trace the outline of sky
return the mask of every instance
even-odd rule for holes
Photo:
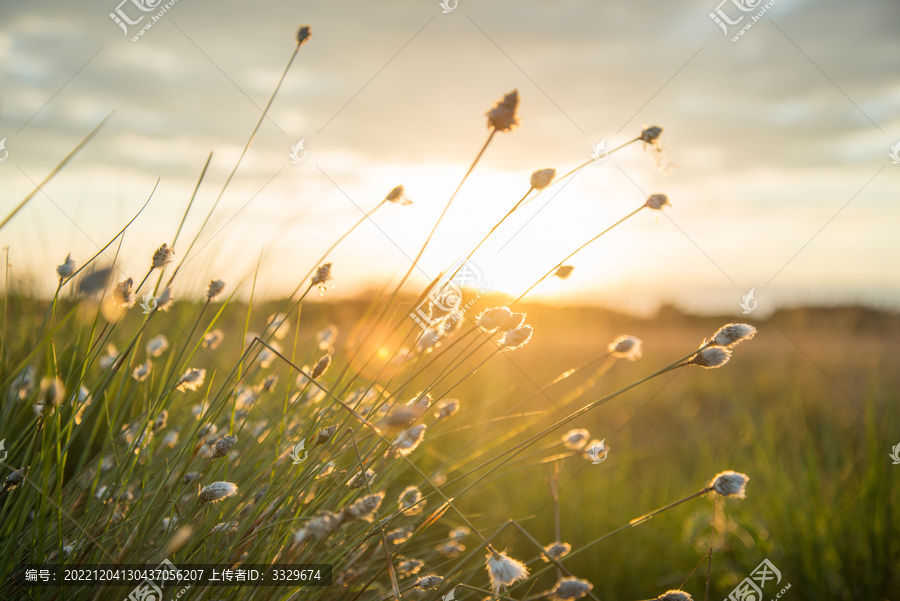
[[[25,280],[42,295],[56,290],[55,266],[70,252],[79,266],[97,252],[152,197],[124,238],[101,256],[122,277],[143,278],[154,248],[173,239],[209,154],[213,155],[175,249],[179,260],[217,198],[293,53],[297,27],[310,24],[313,36],[299,50],[249,149],[190,255],[175,291],[176,299],[199,294],[210,278],[222,278],[246,298],[256,277],[256,294],[272,296],[292,291],[330,245],[401,183],[412,205],[383,205],[330,254],[335,276],[332,298],[354,298],[380,290],[406,272],[489,133],[484,113],[507,92],[518,89],[520,127],[495,136],[455,199],[414,271],[415,291],[476,245],[528,190],[531,171],[552,167],[562,174],[587,161],[598,142],[610,149],[637,137],[645,124],[662,126],[663,156],[635,142],[552,187],[511,216],[472,257],[482,287],[518,295],[576,248],[640,206],[649,194],[666,193],[672,204],[661,213],[643,209],[566,262],[576,269],[566,282],[553,278],[536,287],[528,298],[562,304],[596,304],[644,314],[667,302],[696,312],[739,312],[748,291],[766,312],[782,306],[856,303],[900,309],[899,162],[889,156],[900,137],[900,3],[887,1],[729,0],[598,2],[584,0],[492,1],[389,0],[376,2],[177,0],[135,42],[131,39],[162,9],[160,0],[0,2],[0,159],[0,214],[7,215],[97,124],[112,115],[96,137],[0,231],[0,247],[8,247],[10,277]],[[132,21],[127,33],[109,16],[118,9]],[[711,17],[717,9],[732,22],[726,33]],[[301,162],[289,155],[302,139]]]

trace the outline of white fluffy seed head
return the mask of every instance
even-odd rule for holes
[[[434,416],[442,419],[453,416],[458,410],[460,406],[460,401],[456,399],[448,399],[440,401],[437,405],[437,411]]]
[[[748,324],[727,324],[719,329],[713,336],[712,341],[715,345],[726,347],[733,347],[745,340],[751,340],[755,335],[758,329]]]
[[[383,491],[375,494],[365,496],[355,502],[347,508],[346,513],[353,518],[362,519],[368,522],[373,522],[373,515],[380,507],[385,495]]]
[[[528,568],[521,562],[507,556],[505,552],[501,553],[494,550],[489,550],[486,560],[486,568],[488,572],[492,591],[496,594],[502,592],[507,587],[519,581],[526,579],[529,574]]]
[[[506,332],[501,344],[504,349],[513,350],[520,348],[529,342],[533,333],[533,328],[526,325]]]
[[[163,291],[157,299],[156,297],[156,306],[157,310],[163,311],[167,311],[173,304],[175,299],[174,298],[170,287],[166,286]]]
[[[697,365],[707,369],[711,369],[720,367],[726,364],[729,360],[732,353],[728,348],[720,346],[709,346],[701,350],[688,360],[688,365]]]
[[[210,532],[211,534],[218,533],[224,533],[235,532],[238,526],[238,522],[233,521],[231,522],[226,522],[220,523],[213,527]]]
[[[524,323],[526,317],[526,313],[512,313],[510,317],[505,324],[503,324],[500,328],[501,331],[507,331],[515,329],[521,327]]]
[[[129,277],[125,280],[117,284],[113,294],[113,298],[116,305],[127,309],[134,306],[136,298],[133,289],[133,279]]]
[[[311,281],[312,286],[317,286],[322,295],[327,288],[327,283],[334,279],[331,273],[332,263],[326,263],[319,267],[316,272]],[[333,283],[330,288],[334,288]]]
[[[190,368],[181,377],[176,384],[176,388],[180,391],[194,391],[202,385],[205,379],[206,369]]]
[[[238,488],[236,484],[229,482],[219,481],[212,483],[201,489],[198,495],[201,503],[214,503],[237,494]]]
[[[407,456],[419,446],[423,440],[427,426],[424,424],[418,424],[400,433],[393,443],[394,452],[398,455],[403,456]]]
[[[398,545],[407,541],[413,535],[413,529],[409,527],[405,527],[401,528],[398,528],[386,533],[385,537],[388,543]]]
[[[582,450],[589,439],[589,432],[585,429],[572,429],[564,434],[562,437],[563,443],[565,447],[574,450]]]
[[[668,206],[672,206],[666,194],[654,194],[649,196],[645,203],[646,207],[656,210],[662,210],[663,207]]]
[[[217,348],[224,338],[224,333],[219,329],[215,329],[205,334],[203,338],[203,346],[215,350],[213,349]]]
[[[236,443],[238,441],[238,437],[233,435],[229,435],[221,438],[214,445],[211,459],[215,459],[226,456],[231,449]]]
[[[587,580],[574,577],[563,577],[556,585],[550,594],[549,598],[555,601],[569,601],[579,599],[585,597],[594,586]]]
[[[408,486],[400,495],[398,499],[398,506],[404,515],[418,515],[424,510],[425,504],[422,500],[422,495],[419,489],[414,486]]]
[[[154,253],[152,259],[152,269],[162,269],[171,263],[174,258],[174,249],[165,243],[163,243]]]
[[[720,495],[728,497],[733,497],[742,499],[745,498],[746,487],[749,477],[743,474],[732,471],[725,471],[716,475],[710,485],[713,490]]]
[[[149,340],[146,346],[146,352],[151,357],[158,357],[169,348],[169,343],[167,337],[161,334]]]
[[[542,190],[548,186],[549,186],[556,174],[556,170],[553,168],[548,168],[533,172],[530,178],[530,185],[536,190]]]
[[[493,108],[487,113],[488,119],[488,126],[499,132],[506,132],[511,131],[519,125],[519,120],[516,114],[519,100],[517,89],[504,96],[502,100],[496,102]]]
[[[57,275],[62,279],[68,278],[74,273],[76,265],[74,260],[71,258],[71,254],[68,254],[65,260],[61,265],[57,266],[56,271]]]
[[[316,379],[325,374],[331,363],[332,357],[326,354],[319,359],[315,365],[312,371],[311,375],[312,379]]]
[[[148,360],[142,364],[137,366],[133,371],[132,376],[136,381],[141,382],[145,381],[149,374],[152,368],[152,364],[150,360]]]
[[[428,574],[416,580],[414,587],[415,588],[421,591],[436,589],[443,582],[444,578],[434,574]]]
[[[447,557],[456,557],[465,551],[466,546],[454,540],[450,540],[435,547],[438,552]]]
[[[568,554],[571,549],[571,545],[567,543],[557,541],[543,548],[546,556],[555,560],[558,560]],[[546,562],[550,562],[546,557],[542,559]]]
[[[424,561],[413,558],[408,558],[401,556],[397,556],[397,558],[400,562],[397,568],[398,573],[404,576],[410,576],[419,572],[424,565]]]
[[[158,431],[163,429],[166,427],[169,414],[167,410],[163,409],[158,415],[154,422],[153,427],[153,431]]]
[[[211,301],[215,300],[222,292],[226,285],[224,281],[220,279],[215,280],[211,280],[207,287],[206,293],[206,297]]]
[[[419,391],[413,398],[408,401],[403,410],[406,416],[409,416],[410,420],[420,417],[433,403],[433,399],[430,393],[423,394]]]
[[[496,331],[507,324],[512,318],[512,313],[508,307],[496,307],[483,311],[477,318],[477,323],[480,328],[489,333]]]
[[[323,511],[312,518],[307,522],[306,526],[296,533],[294,539],[294,544],[300,544],[308,540],[317,539],[326,537],[337,529],[341,523],[341,517],[329,511]]]
[[[362,472],[358,472],[345,484],[352,489],[364,488],[367,484],[371,484],[374,480],[376,475],[374,471],[370,469],[366,469],[364,475]]]
[[[634,361],[642,356],[642,340],[632,336],[622,335],[611,342],[608,347],[609,352],[613,357],[624,358]]]

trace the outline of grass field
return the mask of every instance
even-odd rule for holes
[[[27,481],[2,494],[0,558],[6,598],[125,598],[131,587],[20,589],[10,580],[16,563],[155,563],[167,557],[174,563],[334,563],[335,588],[301,589],[299,598],[384,599],[391,597],[391,579],[377,529],[364,520],[350,521],[329,535],[295,544],[295,534],[314,516],[348,507],[363,492],[344,485],[363,461],[377,472],[369,488],[386,493],[376,516],[390,519],[384,531],[412,528],[408,541],[389,544],[397,571],[406,557],[424,562],[417,574],[395,573],[403,597],[439,598],[458,583],[489,590],[482,543],[473,532],[459,540],[466,550],[453,558],[439,552],[453,528],[469,527],[528,566],[533,576],[502,593],[513,599],[532,598],[553,588],[558,569],[540,558],[539,547],[560,539],[573,547],[561,566],[594,585],[591,594],[601,599],[649,599],[676,588],[703,599],[712,537],[710,598],[724,598],[766,558],[781,572],[782,582],[766,584],[765,599],[790,583],[784,599],[897,599],[899,552],[892,507],[898,496],[890,453],[898,421],[898,317],[856,308],[788,311],[760,317],[756,338],[737,347],[730,363],[714,371],[687,366],[651,379],[536,440],[521,453],[476,469],[567,414],[682,358],[729,319],[691,317],[669,309],[648,320],[595,309],[521,305],[535,331],[532,341],[513,352],[497,353],[486,334],[465,335],[466,325],[429,354],[414,354],[398,368],[366,343],[368,303],[307,303],[277,344],[298,367],[313,365],[328,349],[335,358],[318,382],[359,410],[373,405],[359,394],[374,382],[388,407],[402,404],[430,385],[434,402],[445,396],[461,400],[454,416],[438,420],[425,413],[426,439],[405,458],[385,456],[388,447],[339,405],[306,383],[299,387],[294,369],[270,353],[260,361],[258,344],[239,365],[246,330],[267,333],[267,318],[282,306],[182,302],[147,316],[134,309],[116,323],[100,318],[95,305],[62,300],[55,306],[16,296],[7,298],[2,375],[7,391],[25,365],[35,366],[35,384],[29,394],[3,396],[2,433],[9,454],[3,469],[27,467]],[[585,548],[630,521],[697,492],[724,469],[749,475],[745,500],[705,494]],[[611,449],[599,465],[560,444],[561,433],[583,427]],[[288,598],[294,588],[189,589],[186,599]],[[623,332],[643,339],[643,356],[634,362],[608,357],[607,344]],[[197,489],[214,481],[234,482],[239,493],[215,504],[198,502]],[[169,342],[142,383],[131,374],[146,358],[145,344],[161,333]],[[51,394],[37,382],[57,374],[67,390],[38,417],[32,405]],[[189,366],[207,370],[204,383],[193,392],[172,387]],[[418,486],[426,503],[398,516],[398,497],[407,486]],[[231,431],[239,440],[224,457],[209,461],[212,443]],[[426,572],[446,578],[437,591],[405,592]],[[140,434],[164,406],[168,422],[145,445]],[[374,409],[368,416],[391,441],[401,430]],[[339,331],[331,349],[320,348],[316,334],[333,323]],[[214,350],[200,344],[204,332],[221,328],[225,340]],[[123,364],[100,365],[110,343],[124,352]],[[78,387],[86,386],[92,399],[76,423]],[[327,445],[315,446],[316,432],[330,424],[338,429]],[[309,458],[295,466],[288,454],[302,438]],[[210,422],[219,428],[201,448],[197,430]],[[398,346],[411,321],[394,336],[382,339],[384,348]],[[423,476],[436,483],[455,508],[448,509]],[[485,594],[457,588],[456,598],[483,598]],[[204,473],[190,485],[181,484],[187,472]],[[316,478],[329,460],[335,462],[332,474]],[[231,532],[211,533],[211,528],[231,522]],[[556,376],[587,363],[550,388]],[[472,315],[500,300],[487,297]],[[172,445],[164,437],[177,429],[181,438]]]

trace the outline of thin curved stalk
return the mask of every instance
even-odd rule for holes
[[[570,258],[611,230],[639,212],[647,205],[642,205],[637,209],[630,213],[579,247],[574,251],[568,255],[519,296],[507,305],[511,307],[516,304],[530,292],[534,288],[550,276]]]
[[[55,167],[33,191],[26,196],[0,224],[0,230],[4,227],[51,179],[64,168],[67,163],[96,135],[109,120],[116,111],[113,111],[105,118]]]
[[[299,42],[295,47],[286,66],[281,75],[272,94],[263,110],[261,115],[240,154],[237,161],[230,173],[217,197],[179,264],[173,272],[168,281],[166,286],[170,285],[187,259],[191,251],[221,200],[228,186],[232,180],[244,157],[252,143],[276,96],[289,70],[299,51],[301,45]]]

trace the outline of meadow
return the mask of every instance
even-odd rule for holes
[[[791,588],[784,594],[805,599],[896,599],[898,544],[891,509],[897,495],[885,432],[897,428],[898,317],[857,308],[781,311],[759,325],[760,332],[722,369],[677,371],[637,387],[571,423],[606,441],[609,456],[598,465],[560,443],[563,427],[489,475],[463,496],[459,493],[491,468],[474,469],[575,408],[624,387],[684,354],[684,341],[707,337],[724,318],[688,316],[671,308],[648,320],[593,308],[522,306],[539,333],[528,345],[480,365],[493,351],[470,352],[433,395],[438,398],[459,379],[450,396],[460,400],[459,410],[441,423],[430,423],[424,442],[410,455],[418,470],[370,452],[377,442],[326,399],[311,400],[321,413],[313,419],[296,395],[319,396],[296,381],[296,371],[281,362],[249,361],[239,376],[227,369],[244,348],[244,329],[263,330],[279,302],[252,307],[238,303],[204,309],[203,303],[180,303],[146,327],[136,318],[103,335],[81,333],[90,314],[74,302],[59,302],[52,332],[52,356],[73,388],[66,368],[106,357],[110,340],[138,339],[138,349],[162,332],[169,344],[143,383],[132,377],[144,354],[137,350],[92,401],[76,426],[77,401],[63,402],[47,423],[36,419],[30,403],[4,396],[3,426],[11,467],[27,463],[31,483],[5,492],[2,509],[5,598],[24,598],[25,591],[9,586],[14,563],[110,564],[107,552],[121,563],[205,563],[334,562],[335,589],[301,589],[300,598],[355,598],[380,600],[392,596],[385,558],[371,524],[364,521],[290,556],[296,531],[321,509],[346,507],[360,493],[343,485],[357,471],[354,445],[313,447],[304,463],[294,465],[289,455],[300,431],[312,438],[326,424],[353,429],[361,453],[380,468],[371,489],[387,492],[378,517],[393,517],[385,531],[414,527],[414,536],[392,548],[396,570],[409,558],[424,562],[416,574],[396,574],[402,594],[425,572],[487,590],[483,547],[473,534],[460,537],[457,550],[443,548],[454,529],[470,526],[537,572],[553,565],[540,560],[540,548],[558,540],[578,550],[638,517],[698,491],[718,472],[730,468],[750,476],[745,499],[718,499],[714,533],[712,492],[591,546],[561,565],[593,584],[592,594],[601,599],[646,599],[673,588],[704,596],[708,548],[713,540],[710,596],[722,599],[765,558],[775,564]],[[314,364],[323,353],[319,338],[335,325],[334,357],[351,356],[364,336],[368,304],[312,302],[279,341],[286,356],[301,367]],[[149,402],[189,364],[207,368],[207,383],[195,391],[175,392],[166,424],[144,446],[121,430],[147,419]],[[13,358],[28,355],[49,305],[20,296],[6,299],[5,375]],[[197,431],[207,422],[238,435],[238,442],[218,464],[207,464],[210,445],[197,452]],[[26,598],[124,598],[130,588],[31,589]],[[288,598],[290,589],[191,590],[188,598]],[[643,339],[643,355],[635,361],[609,358],[607,344],[623,332]],[[400,405],[437,379],[454,354],[449,351],[406,385]],[[235,482],[237,496],[203,507],[196,500],[199,487],[213,481]],[[242,379],[220,408],[211,403],[212,419],[197,420],[196,408],[229,379]],[[507,596],[522,600],[550,590],[558,575],[554,567]],[[417,515],[397,515],[399,495],[409,486],[418,486],[427,502]],[[418,472],[437,482],[467,520],[444,508]],[[226,333],[217,349],[204,348],[196,322],[199,313],[207,314],[199,329]],[[348,365],[337,358],[320,381],[330,390]],[[249,389],[255,398],[243,421],[238,396]],[[105,486],[127,496],[114,503],[98,492]],[[182,484],[185,472],[206,472],[199,483]],[[329,478],[316,479],[327,459],[336,463]],[[96,381],[100,365],[90,365],[82,382]],[[546,385],[575,366],[586,365],[554,386]],[[182,433],[173,446],[163,439],[172,430]],[[456,598],[482,598],[479,594],[457,589]],[[403,428],[381,424],[391,439]],[[437,509],[441,519],[419,530]],[[217,525],[234,523],[227,532],[211,533]],[[177,517],[178,528],[161,525]],[[433,590],[415,596],[439,598]]]

